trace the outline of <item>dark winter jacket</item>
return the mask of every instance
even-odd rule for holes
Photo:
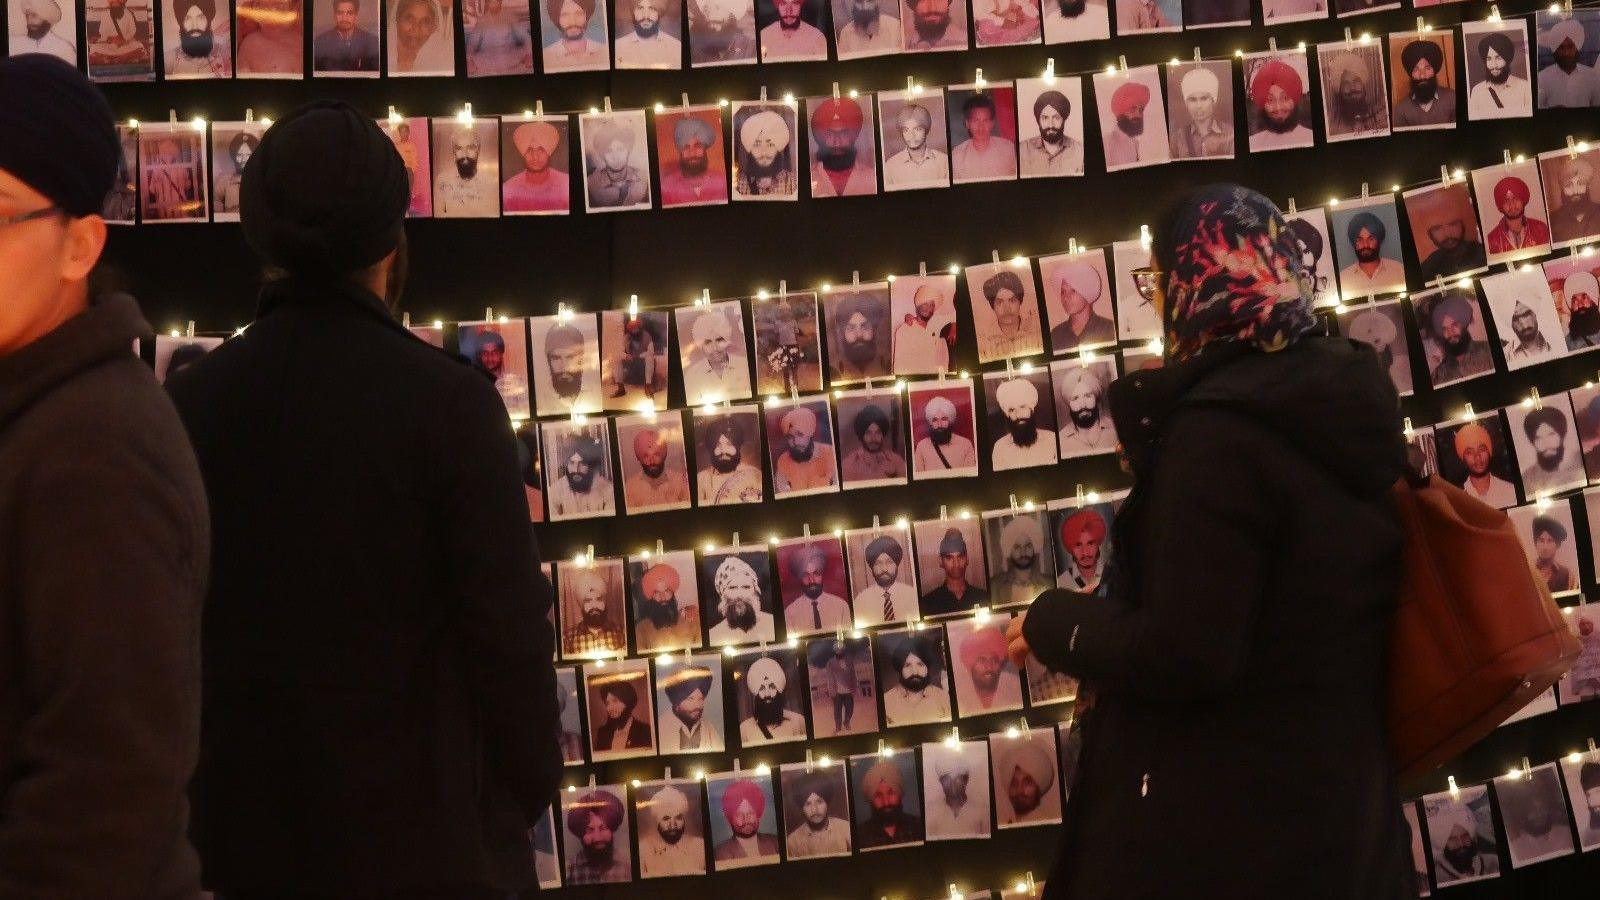
[[[1112,410],[1137,482],[1116,523],[1113,584],[1107,599],[1049,590],[1030,607],[1024,634],[1042,662],[1082,678],[1097,698],[1083,720],[1084,749],[1064,824],[1061,856],[1047,883],[1046,900],[1193,898],[1332,900],[1390,900],[1410,896],[1408,844],[1386,748],[1384,705],[1387,617],[1396,598],[1401,534],[1386,497],[1404,461],[1397,396],[1372,351],[1344,339],[1312,338],[1270,355],[1241,344],[1217,345],[1182,365],[1130,375],[1112,386]]]
[[[0,360],[0,896],[12,900],[191,900],[199,895],[198,863],[186,837],[189,810],[186,789],[195,764],[199,725],[200,606],[205,582],[208,519],[199,472],[178,417],[147,366],[134,353],[134,340],[151,332],[131,298],[113,297],[100,301],[44,337]]]
[[[168,382],[193,441],[210,496],[215,547],[204,629],[205,670],[201,757],[195,785],[195,834],[208,887],[236,895],[353,897],[473,886],[512,890],[535,886],[527,829],[554,800],[560,771],[549,584],[538,572],[513,433],[501,399],[485,375],[407,332],[365,289],[280,283],[264,290],[261,317],[247,330]]]

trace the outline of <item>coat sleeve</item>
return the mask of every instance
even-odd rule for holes
[[[1023,632],[1039,661],[1110,691],[1126,692],[1154,700],[1198,699],[1222,691],[1238,677],[1246,661],[1251,631],[1266,581],[1274,532],[1273,500],[1262,473],[1263,447],[1277,439],[1255,422],[1228,412],[1201,410],[1181,414],[1170,429],[1147,497],[1139,605],[1055,589],[1044,592],[1029,609]]]
[[[474,379],[454,402],[455,419],[443,460],[448,473],[442,501],[450,578],[458,610],[463,659],[483,717],[488,765],[520,802],[532,823],[555,801],[562,764],[553,660],[555,635],[547,617],[554,598],[551,586],[540,570],[513,435],[504,404],[489,382]]]
[[[5,588],[6,620],[0,630],[16,629],[23,685],[24,714],[14,740],[12,781],[0,802],[0,897],[145,897],[198,876],[187,842],[187,788],[197,758],[199,729],[200,611],[208,555],[206,510],[197,475],[187,487],[170,479],[160,463],[108,440],[94,451],[60,453],[28,474],[14,533],[4,536],[7,552],[16,552],[18,579]]]

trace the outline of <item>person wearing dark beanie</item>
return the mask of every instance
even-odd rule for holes
[[[542,576],[523,491],[517,441],[494,383],[465,360],[430,346],[394,320],[405,272],[404,216],[410,193],[405,164],[372,118],[339,101],[314,101],[270,126],[241,175],[240,214],[244,236],[268,270],[255,321],[243,332],[166,382],[195,445],[210,498],[215,550],[204,618],[205,728],[194,786],[196,847],[217,900],[504,898],[537,889],[528,831],[552,806],[562,768],[548,581]]]
[[[0,786],[0,897],[197,899],[200,869],[188,839],[187,787],[195,765],[199,726],[199,611],[208,557],[206,499],[192,450],[169,400],[130,346],[152,330],[128,296],[93,297],[89,283],[108,236],[99,211],[117,173],[120,151],[110,110],[100,92],[73,67],[51,56],[33,54],[0,59],[0,414],[0,586]]]

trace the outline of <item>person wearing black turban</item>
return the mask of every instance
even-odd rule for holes
[[[942,640],[917,631],[894,636],[889,656],[890,669],[880,678],[886,724],[892,727],[950,721],[951,716],[948,692],[944,686],[944,648]]]
[[[599,710],[603,718],[595,730],[592,748],[598,760],[603,754],[634,749],[649,749],[653,747],[650,724],[633,716],[640,701],[637,689],[632,681],[619,674],[598,686]]]
[[[833,338],[829,346],[832,377],[835,382],[861,381],[890,374],[890,323],[886,291],[849,289],[840,291],[838,298],[825,305],[825,313]]]
[[[565,455],[557,459],[560,478],[550,483],[549,494],[552,516],[556,518],[578,518],[600,514],[609,514],[614,507],[614,490],[609,474],[607,447],[585,431],[579,431],[568,438]]]
[[[166,39],[169,45],[165,55],[165,76],[170,79],[231,77],[233,68],[232,51],[229,38],[225,35],[218,41],[214,26],[217,14],[216,0],[174,0],[173,5],[178,31],[175,42],[170,35]]]
[[[424,342],[394,318],[405,274],[404,220],[410,192],[404,160],[370,114],[336,100],[303,104],[267,128],[242,174],[239,215],[245,240],[269,269],[253,324],[166,383],[198,450],[218,546],[212,556],[202,664],[224,687],[204,692],[205,730],[193,792],[196,840],[209,882],[220,896],[500,896],[536,887],[528,831],[554,801],[562,768],[549,582],[540,575],[517,447],[504,402],[488,375],[464,358]],[[552,471],[567,469],[570,439],[550,443]]]
[[[854,601],[856,624],[861,625],[911,621],[919,616],[917,596],[911,581],[911,571],[902,567],[905,550],[902,538],[895,533],[882,533],[871,539],[862,550],[859,564],[868,577],[856,577],[857,583],[866,582],[856,595]],[[856,574],[853,563],[852,574]]]
[[[1476,54],[1482,65],[1482,80],[1470,88],[1468,96],[1469,118],[1484,119],[1528,116],[1532,114],[1532,93],[1529,79],[1517,75],[1517,70],[1525,70],[1527,63],[1518,57],[1526,57],[1518,50],[1525,45],[1512,37],[1521,33],[1508,30],[1495,30],[1468,38],[1469,52],[1473,37],[1477,38]]]
[[[846,485],[857,486],[905,483],[907,469],[904,457],[896,451],[902,436],[899,419],[899,404],[891,399],[877,402],[866,402],[855,414],[850,424],[859,444],[843,455],[841,469]]]
[[[122,153],[110,110],[99,91],[74,66],[43,52],[0,58],[0,521],[6,549],[0,553],[0,610],[4,665],[0,697],[0,895],[71,898],[127,896],[189,898],[200,894],[198,864],[187,838],[188,783],[193,772],[199,729],[199,620],[208,551],[205,489],[180,422],[147,365],[128,349],[152,332],[132,297],[102,293],[93,276],[108,237],[101,206],[113,185]],[[28,11],[56,16],[56,6]]]
[[[1446,127],[1452,127],[1456,120],[1456,93],[1448,84],[1454,80],[1453,70],[1446,66],[1443,46],[1437,40],[1419,37],[1405,46],[1399,55],[1400,65],[1410,84],[1409,93],[1395,105],[1392,119],[1395,130]]]
[[[748,436],[745,420],[738,414],[717,415],[707,420],[697,420],[695,427],[699,452],[696,482],[700,502],[705,505],[761,502],[763,493],[763,471],[746,460],[745,447]]]
[[[565,819],[567,829],[572,836],[568,844],[566,882],[569,886],[632,881],[632,868],[630,860],[626,809],[621,798],[608,789],[592,789],[567,806]]]
[[[1354,260],[1341,269],[1339,280],[1344,297],[1357,298],[1403,290],[1406,286],[1404,265],[1398,258],[1398,249],[1393,257],[1383,255],[1382,249],[1386,239],[1388,228],[1384,220],[1370,210],[1354,214],[1347,223],[1344,236],[1346,250],[1338,255],[1342,262],[1353,256]]]

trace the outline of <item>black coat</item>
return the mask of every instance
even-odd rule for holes
[[[194,768],[199,728],[200,611],[206,573],[208,521],[200,474],[176,413],[148,368],[133,353],[133,340],[150,332],[132,299],[111,296],[38,340],[0,359],[0,897],[192,900],[199,895],[199,866],[187,839],[188,783]]]
[[[375,295],[353,287],[320,288],[283,281],[264,290],[261,316],[247,331],[174,377],[168,385],[193,439],[211,500],[215,571],[205,613],[202,746],[194,790],[196,838],[207,886],[222,892],[280,897],[324,894],[341,897],[470,886],[519,889],[535,885],[527,828],[554,800],[561,769],[548,583],[539,572],[513,435],[504,405],[490,381],[463,360],[428,345],[394,322]]]
[[[1060,857],[1048,880],[1045,900],[1191,898],[1330,900],[1390,900],[1411,895],[1408,839],[1387,753],[1384,720],[1386,617],[1396,599],[1401,535],[1385,496],[1404,462],[1397,396],[1376,356],[1365,347],[1342,339],[1312,338],[1270,355],[1238,344],[1221,345],[1182,365],[1130,375],[1113,385],[1110,404],[1137,482],[1115,525],[1116,558],[1109,598],[1047,590],[1027,613],[1023,633],[1042,662],[1082,678],[1097,698],[1083,718],[1083,754],[1066,815]]]

